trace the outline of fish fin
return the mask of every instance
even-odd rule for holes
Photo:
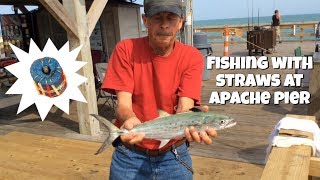
[[[101,153],[112,144],[112,142],[120,135],[111,134],[113,135],[109,135],[108,137],[101,146],[95,154],[96,155],[100,154]]]
[[[172,114],[170,114],[163,110],[159,109],[158,110],[159,117],[158,118],[170,116]]]
[[[171,139],[163,139],[158,141],[162,141],[161,142],[159,146],[159,149],[166,145],[170,140]]]
[[[92,116],[100,122],[107,128],[108,132],[108,137],[104,142],[97,152],[94,154],[96,155],[102,152],[108,147],[112,144],[112,143],[119,135],[116,133],[111,133],[120,130],[116,126],[109,121],[103,117],[95,114],[89,114]]]

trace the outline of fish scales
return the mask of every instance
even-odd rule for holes
[[[160,148],[166,144],[163,144],[167,142],[171,139],[174,139],[178,137],[183,137],[185,128],[192,126],[199,130],[204,130],[210,127],[218,130],[231,127],[237,124],[230,117],[212,112],[186,112],[157,118],[140,124],[136,126],[130,130],[125,129],[121,130],[115,126],[109,121],[102,117],[98,115],[92,114],[95,118],[106,126],[108,130],[109,135],[105,141],[96,154],[98,154],[104,151],[118,136],[128,134],[132,132],[141,133],[145,133],[145,138],[150,139],[155,139],[161,141]]]
[[[197,129],[199,129],[203,126],[207,126],[205,125],[200,124],[202,119],[198,117],[192,116],[182,115],[174,118],[166,117],[165,117],[160,120],[155,122],[153,121],[148,121],[148,123],[144,123],[144,124],[134,129],[134,132],[140,133],[144,133],[145,134],[145,138],[155,139],[168,138],[173,138],[182,137],[184,133],[184,129],[189,126],[193,126]]]

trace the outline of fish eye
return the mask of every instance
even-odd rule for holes
[[[224,124],[224,122],[226,121],[222,120],[221,119],[220,124]]]

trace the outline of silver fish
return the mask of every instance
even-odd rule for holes
[[[184,137],[184,131],[186,127],[194,126],[198,131],[200,130],[204,130],[210,127],[216,129],[214,130],[219,130],[231,127],[237,124],[233,120],[233,119],[227,116],[211,112],[188,112],[170,115],[161,110],[159,113],[160,114],[159,118],[140,124],[136,126],[131,130],[121,129],[118,128],[109,121],[101,116],[94,114],[90,114],[103,124],[105,125],[108,131],[108,136],[98,151],[95,153],[96,155],[102,152],[119,136],[128,134],[132,132],[145,134],[144,138],[151,139],[155,139],[161,141],[159,148],[160,148],[167,144],[170,140],[175,138]]]

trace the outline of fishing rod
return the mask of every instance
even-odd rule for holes
[[[259,26],[259,7],[258,9],[258,28]]]
[[[250,18],[249,15],[250,17],[249,12],[249,0],[247,0],[247,8],[248,22],[248,32],[250,29]]]
[[[252,30],[253,28],[254,23],[253,12],[253,0],[252,1]]]

